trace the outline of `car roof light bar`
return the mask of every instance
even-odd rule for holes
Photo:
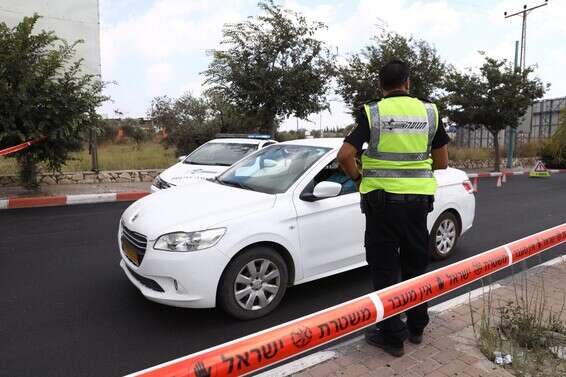
[[[266,140],[271,139],[271,135],[265,134],[246,134],[226,133],[221,133],[214,136],[217,138],[242,138],[253,139]]]

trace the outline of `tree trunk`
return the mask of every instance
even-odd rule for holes
[[[500,154],[499,141],[498,137],[499,131],[495,132],[492,132],[492,134],[494,139],[493,146],[494,144],[495,154],[495,162],[494,171],[498,172],[500,171],[501,163],[501,158]]]
[[[24,157],[19,160],[19,172],[21,184],[27,189],[33,190],[37,190],[39,188],[39,184],[37,180],[37,162],[32,158],[28,157]]]

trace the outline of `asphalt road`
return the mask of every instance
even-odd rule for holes
[[[116,245],[116,231],[119,218],[127,203],[100,204],[0,211],[0,341],[0,376],[118,376],[179,357],[333,305],[369,292],[371,288],[367,269],[358,270],[292,288],[277,311],[268,317],[248,322],[235,321],[218,310],[196,310],[173,308],[149,302],[128,282],[118,265],[119,258]],[[566,221],[566,173],[546,179],[531,179],[524,177],[511,177],[503,188],[495,189],[495,179],[480,179],[475,226],[461,241],[456,255],[449,262],[431,264],[431,270]],[[528,261],[531,265],[565,254],[566,248],[554,249]],[[495,280],[511,273],[508,269],[496,275]]]

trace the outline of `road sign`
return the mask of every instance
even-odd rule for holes
[[[529,174],[529,177],[549,177],[550,175],[549,171],[546,168],[543,162],[539,160]]]

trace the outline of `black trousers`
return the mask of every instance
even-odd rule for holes
[[[425,273],[429,260],[429,234],[427,228],[427,216],[430,204],[414,202],[402,203],[396,203],[384,202],[382,209],[366,212],[366,223],[365,240],[366,256],[370,269],[373,281],[374,289],[378,290],[395,284],[402,280],[406,280]],[[404,341],[407,337],[407,329],[413,333],[421,334],[429,321],[428,308],[426,303],[406,311],[407,321],[406,325],[401,319],[399,314],[377,324],[386,341],[397,344]]]

